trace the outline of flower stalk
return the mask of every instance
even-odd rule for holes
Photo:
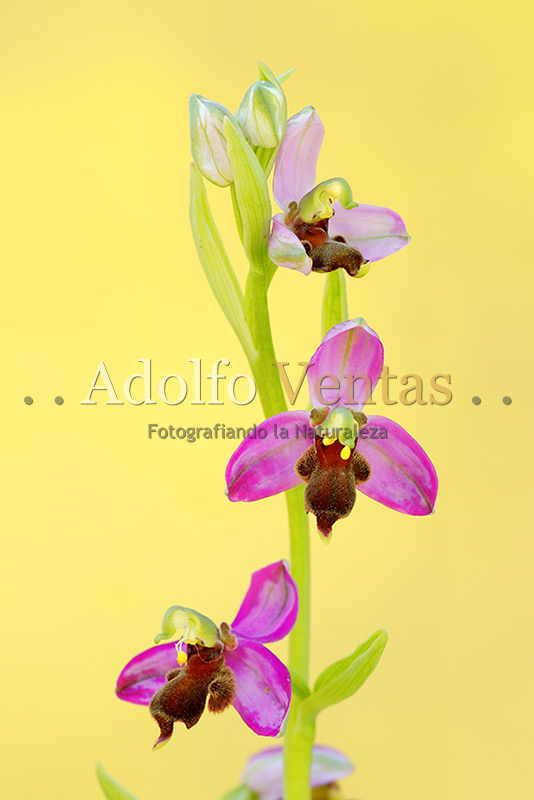
[[[299,613],[294,627],[289,637],[289,670],[307,684],[309,672],[310,626],[310,552],[308,519],[304,509],[304,486],[298,486],[286,493],[290,540],[290,569],[299,591]],[[248,306],[252,311],[253,337],[257,347],[257,358],[250,363],[264,412],[268,415],[284,412],[287,407],[279,375],[273,364],[276,360],[272,338],[267,295],[268,282],[264,267],[258,264],[256,268],[252,267],[247,287]],[[290,800],[305,800],[310,797],[310,772],[315,726],[297,727],[298,707],[301,700],[293,690],[284,743],[284,773],[285,799]]]
[[[245,316],[255,347],[255,356],[251,359],[246,351],[264,411],[268,416],[284,412],[287,406],[278,372],[273,366],[276,361],[271,328],[267,291],[276,268],[270,261],[267,252],[270,227],[271,207],[265,176],[254,153],[227,122],[225,128],[229,145],[228,151],[235,178],[232,188],[232,200],[238,229],[250,266],[245,295]],[[286,494],[290,532],[290,567],[299,592],[299,614],[290,638],[289,669],[307,685],[309,665],[310,615],[310,568],[308,523],[303,500],[303,487],[298,487]],[[293,692],[286,732],[285,757],[286,800],[304,800],[310,796],[310,770],[314,731],[307,730],[306,735],[296,730],[299,697]]]
[[[383,350],[379,337],[360,319],[348,320],[344,270],[350,277],[362,277],[373,263],[405,246],[410,240],[400,215],[386,208],[355,203],[348,182],[338,176],[315,184],[315,167],[324,132],[318,113],[310,106],[287,121],[286,99],[281,85],[289,73],[276,78],[266,65],[259,63],[260,77],[247,92],[235,117],[220,105],[195,95],[192,101],[192,149],[191,222],[199,257],[212,289],[246,354],[266,417],[264,427],[287,420],[315,427],[333,410],[336,419],[349,420],[348,434],[315,433],[313,445],[273,445],[243,442],[231,458],[226,471],[229,499],[250,501],[285,491],[289,521],[291,574],[299,593],[299,613],[289,639],[289,670],[293,684],[284,742],[284,800],[309,800],[316,714],[355,693],[378,663],[388,638],[380,629],[350,655],[323,670],[311,691],[309,685],[310,613],[310,550],[307,510],[316,515],[319,533],[328,541],[334,521],[349,514],[355,499],[355,485],[363,484],[362,492],[403,513],[426,514],[432,510],[437,486],[434,467],[420,446],[396,423],[377,417],[393,432],[392,452],[382,443],[367,453],[374,469],[356,448],[360,427],[367,421],[360,408],[369,398],[382,370]],[[268,305],[268,289],[277,267],[327,274],[322,317],[323,341],[312,358],[308,374],[313,412],[289,411],[276,363]],[[213,183],[229,187],[237,230],[250,267],[244,293],[239,284],[212,216],[201,175]],[[353,370],[355,381],[363,376],[363,385],[346,389],[350,396],[334,399],[331,387],[324,387],[328,397],[316,396],[316,385],[322,386],[321,375],[347,377]],[[266,178],[274,165],[273,194],[282,211],[273,217]],[[347,499],[342,509],[333,486],[347,485]],[[230,662],[233,650],[220,633]],[[367,447],[362,434],[361,452]]]

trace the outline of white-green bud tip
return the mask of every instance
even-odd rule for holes
[[[233,182],[233,174],[227,152],[227,144],[223,129],[223,122],[226,117],[233,119],[231,113],[223,106],[218,103],[206,99],[199,95],[192,95],[189,100],[191,143],[191,152],[194,160],[202,175],[211,182],[223,188]]]
[[[247,91],[236,114],[236,119],[242,130],[244,135],[252,145],[267,148],[276,148],[280,143],[284,134],[286,110],[284,93],[280,87],[270,81],[257,80]]]

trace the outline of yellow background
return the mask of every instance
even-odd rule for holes
[[[532,527],[529,523],[532,372],[530,361],[532,208],[531,11],[529,2],[450,2],[302,3],[48,2],[2,3],[2,267],[2,492],[2,779],[5,797],[99,798],[93,772],[96,759],[142,800],[189,796],[215,800],[236,783],[245,757],[266,743],[245,727],[233,709],[218,717],[207,714],[190,733],[180,726],[168,748],[151,753],[156,728],[146,710],[119,702],[112,694],[117,673],[132,655],[150,645],[166,606],[183,602],[219,620],[232,620],[254,569],[287,555],[285,505],[281,496],[251,505],[228,503],[221,490],[230,443],[148,441],[147,425],[251,424],[262,419],[260,406],[156,406],[81,407],[99,360],[105,360],[118,392],[141,358],[152,358],[155,390],[162,374],[176,371],[192,382],[190,358],[201,357],[207,371],[219,356],[232,360],[226,374],[251,373],[199,267],[188,224],[188,95],[194,91],[236,109],[261,57],[277,72],[297,67],[286,87],[290,114],[315,104],[327,128],[317,178],[341,174],[351,182],[356,199],[400,211],[414,240],[406,250],[374,266],[369,276],[348,286],[351,316],[364,316],[385,342],[386,362],[397,375],[451,373],[454,398],[448,406],[376,407],[407,427],[433,457],[441,480],[436,515],[421,520],[402,516],[361,496],[352,517],[337,524],[328,550],[311,527],[313,572],[312,675],[382,626],[391,636],[381,664],[358,695],[321,715],[317,740],[346,750],[358,769],[345,783],[346,796],[378,800],[466,800],[532,796]],[[294,363],[308,358],[319,343],[323,278],[278,271],[272,288],[271,305],[278,357]],[[241,278],[245,269],[232,224],[228,193],[214,189],[209,195]]]

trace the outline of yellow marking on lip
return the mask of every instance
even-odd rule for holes
[[[351,449],[349,446],[345,445],[341,451],[340,455],[343,460],[348,460],[350,457],[351,453]]]

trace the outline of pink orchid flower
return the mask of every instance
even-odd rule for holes
[[[316,165],[325,130],[314,107],[308,106],[288,121],[286,132],[276,159],[273,182],[273,194],[283,213],[275,215],[269,245],[269,257],[276,265],[298,270],[307,275],[312,271],[327,272],[343,267],[351,276],[361,277],[369,271],[370,264],[395,252],[408,244],[410,239],[402,218],[395,212],[383,207],[353,203],[349,185],[341,178],[334,178],[315,185]]]
[[[319,533],[328,541],[334,522],[349,515],[356,501],[356,489],[390,508],[407,514],[420,516],[432,513],[437,493],[438,481],[434,466],[422,447],[397,423],[380,415],[364,416],[362,409],[371,396],[383,369],[383,347],[378,335],[360,318],[340,323],[329,330],[311,359],[307,374],[313,412],[291,410],[266,419],[234,452],[226,468],[227,495],[231,501],[256,501],[290,489],[303,481],[307,483],[305,495],[305,510],[316,515]]]
[[[258,800],[283,800],[283,772],[284,760],[282,747],[276,747],[259,752],[248,759],[241,777],[242,783],[258,796]],[[325,800],[330,797],[339,800],[339,790],[336,784],[337,781],[350,775],[354,770],[354,766],[348,757],[340,751],[334,748],[321,745],[313,745],[310,777],[310,786],[312,790],[312,800]]]
[[[279,641],[290,632],[296,621],[298,610],[298,592],[285,561],[279,561],[253,573],[248,591],[232,624],[223,623],[218,627],[208,618],[188,608],[173,606],[166,613],[156,642],[173,637],[179,629],[184,631],[178,641],[155,646],[134,657],[119,674],[116,690],[118,698],[132,703],[149,706],[151,714],[160,727],[160,735],[153,747],[162,746],[170,739],[175,722],[182,721],[188,729],[198,722],[207,705],[209,710],[217,714],[232,704],[247,725],[257,734],[265,736],[278,736],[282,730],[291,699],[291,682],[288,670],[277,657],[261,643]]]

